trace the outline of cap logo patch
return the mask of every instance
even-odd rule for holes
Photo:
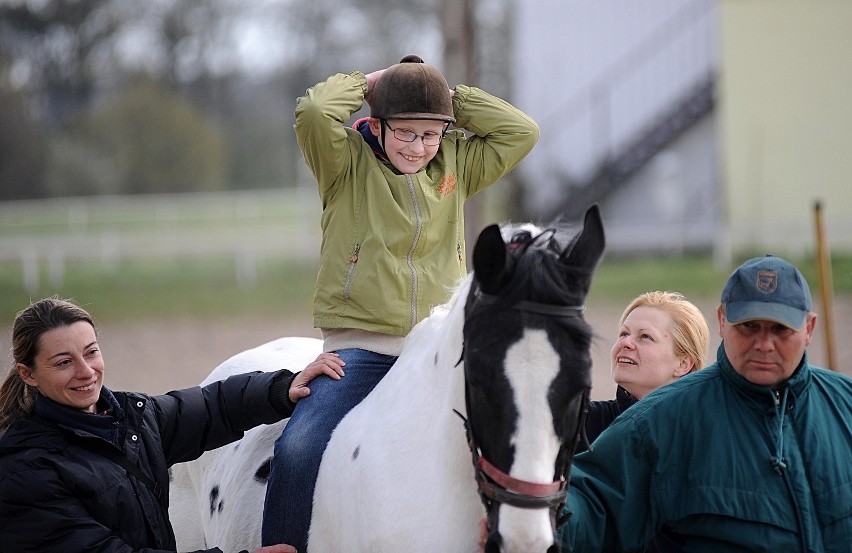
[[[757,272],[756,282],[756,286],[759,291],[768,294],[772,293],[777,289],[778,279],[777,271],[762,270]]]

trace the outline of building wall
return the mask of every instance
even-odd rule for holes
[[[618,254],[635,255],[650,252],[672,254],[698,251],[705,252],[712,248],[719,224],[718,214],[720,201],[718,152],[717,148],[718,134],[715,112],[704,116],[676,140],[658,153],[628,181],[603,201],[601,207],[606,226],[608,255]]]
[[[713,32],[716,24],[715,0],[522,0],[514,3],[513,102],[533,117],[541,128],[541,140],[519,168],[530,185],[526,193],[526,206],[534,215],[566,200],[565,182],[583,183],[591,177],[605,159],[631,141],[698,82],[703,82],[716,63]]]
[[[727,221],[718,237],[717,250],[725,256],[769,252],[789,256],[807,255],[815,250],[814,202],[821,201],[828,241],[834,251],[852,252],[852,49],[852,3],[848,0],[721,0],[719,115],[722,137],[723,221]]]

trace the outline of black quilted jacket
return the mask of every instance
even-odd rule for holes
[[[260,424],[275,422],[283,418],[269,402],[269,388],[276,373],[257,373],[232,376],[224,381],[158,396],[119,392],[113,393],[122,414],[121,429],[123,452],[109,441],[81,429],[54,422],[36,414],[15,420],[0,441],[0,553],[154,552],[175,551],[175,537],[168,519],[168,468],[175,463],[197,459],[204,451],[216,448],[241,438],[244,431]],[[138,469],[125,470],[110,455],[122,455]],[[293,375],[286,372],[287,387]]]
[[[618,385],[615,399],[611,400],[595,401],[589,401],[588,411],[585,423],[585,431],[589,443],[593,442],[620,414],[639,400],[632,396],[623,388]],[[579,453],[587,449],[585,441],[581,440],[575,453]]]

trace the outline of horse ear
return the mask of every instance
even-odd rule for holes
[[[484,292],[489,293],[493,292],[501,280],[506,263],[506,247],[503,241],[499,225],[493,224],[482,230],[474,247],[472,262],[474,274]]]
[[[592,270],[596,266],[602,255],[605,247],[605,239],[602,218],[598,204],[594,204],[586,211],[582,230],[562,253],[561,258],[567,265],[582,267]]]

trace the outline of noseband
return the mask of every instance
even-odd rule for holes
[[[471,453],[479,494],[488,515],[488,531],[491,535],[496,529],[498,521],[497,508],[500,504],[507,504],[518,508],[533,509],[550,508],[551,524],[554,530],[570,518],[570,513],[562,515],[561,512],[567,500],[568,478],[572,462],[572,457],[584,428],[589,392],[587,388],[583,393],[579,423],[572,440],[566,440],[562,443],[557,458],[561,457],[565,460],[558,473],[558,479],[548,483],[539,483],[526,481],[515,478],[499,469],[483,456],[474,436],[470,421],[459,413],[455,411],[462,420],[465,428],[467,440]],[[510,307],[522,312],[555,317],[581,317],[585,310],[585,305],[571,306],[548,304],[530,301],[520,301]],[[484,293],[478,290],[477,299],[486,303],[495,303],[500,299]],[[467,384],[465,384],[465,400],[468,413],[470,412]]]

